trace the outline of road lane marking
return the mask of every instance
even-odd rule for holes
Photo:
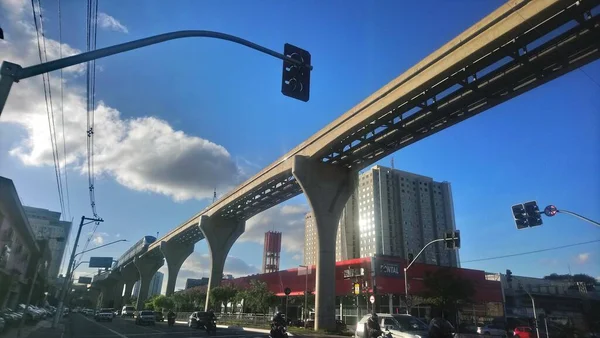
[[[112,329],[100,324],[100,323],[90,319],[86,317],[82,317],[85,319],[106,329],[122,338],[128,338],[127,336]]]

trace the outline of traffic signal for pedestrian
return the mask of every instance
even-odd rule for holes
[[[508,269],[506,271],[506,281],[509,283],[513,282],[512,281],[512,271]]]
[[[528,226],[531,227],[542,225],[543,223],[540,212],[539,208],[536,201],[531,201],[523,204],[527,217],[528,222]]]
[[[282,89],[281,90],[284,95],[306,102],[309,100],[310,92],[310,76],[311,54],[307,51],[287,43],[284,46],[284,55],[289,57],[302,63],[303,64],[294,64],[286,60],[283,61]]]
[[[445,240],[446,248],[449,249],[459,249],[460,247],[460,231],[458,230],[454,230],[456,231],[452,231],[446,232],[445,236]]]
[[[523,229],[529,227],[529,225],[526,211],[523,204],[517,204],[512,206],[512,212],[513,216],[517,229]]]

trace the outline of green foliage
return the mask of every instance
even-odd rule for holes
[[[224,285],[226,286],[221,286],[210,289],[211,296],[210,294],[210,307],[218,307],[222,302],[225,306],[224,312],[227,312],[227,304],[231,301],[235,300],[238,292],[238,289],[231,285]]]
[[[427,299],[429,303],[433,304],[443,311],[454,312],[463,305],[471,303],[472,299],[475,294],[475,287],[471,281],[459,277],[453,274],[450,269],[439,269],[433,272],[426,273],[424,277],[423,282],[425,289],[421,294],[422,297]]]
[[[153,301],[154,309],[159,310],[165,311],[166,310],[170,310],[174,308],[174,304],[175,304],[172,298],[162,295],[157,296]]]
[[[244,299],[244,310],[256,313],[267,313],[270,306],[277,304],[278,300],[274,293],[268,290],[267,284],[261,281],[256,280],[252,280],[248,289],[238,292],[237,300]]]

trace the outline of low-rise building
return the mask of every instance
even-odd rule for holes
[[[13,309],[19,304],[25,302],[34,277],[40,255],[47,251],[42,252],[31,228],[17,192],[12,180],[0,176],[0,308],[8,307]],[[44,263],[40,265],[40,269],[47,269],[49,258],[46,254]],[[42,272],[38,283],[43,283],[47,273]]]

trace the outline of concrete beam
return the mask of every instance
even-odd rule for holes
[[[211,266],[209,282],[207,289],[205,308],[206,312],[209,308],[210,290],[215,287],[220,285],[222,278],[225,261],[232,246],[239,237],[245,230],[245,221],[241,221],[230,219],[225,219],[218,217],[211,217],[204,215],[200,217],[199,226],[205,237],[208,243],[211,260]]]
[[[317,252],[315,303],[316,311],[314,329],[334,329],[336,325],[335,320],[335,258],[336,236],[341,213],[353,190],[354,181],[353,177],[354,173],[348,170],[330,165],[301,156],[294,156],[293,161],[293,168],[292,173],[302,188],[314,214],[314,221],[317,232],[318,247]]]
[[[168,269],[168,276],[166,292],[166,296],[173,295],[178,273],[181,267],[184,262],[194,250],[194,243],[188,243],[184,244],[175,242],[170,242],[162,241],[160,244],[160,249],[166,261]]]
[[[150,258],[141,258],[135,257],[133,262],[138,270],[140,277],[140,284],[138,297],[136,307],[137,311],[143,310],[144,304],[147,298],[151,279],[154,275],[164,264],[164,259],[160,259],[158,260]]]

